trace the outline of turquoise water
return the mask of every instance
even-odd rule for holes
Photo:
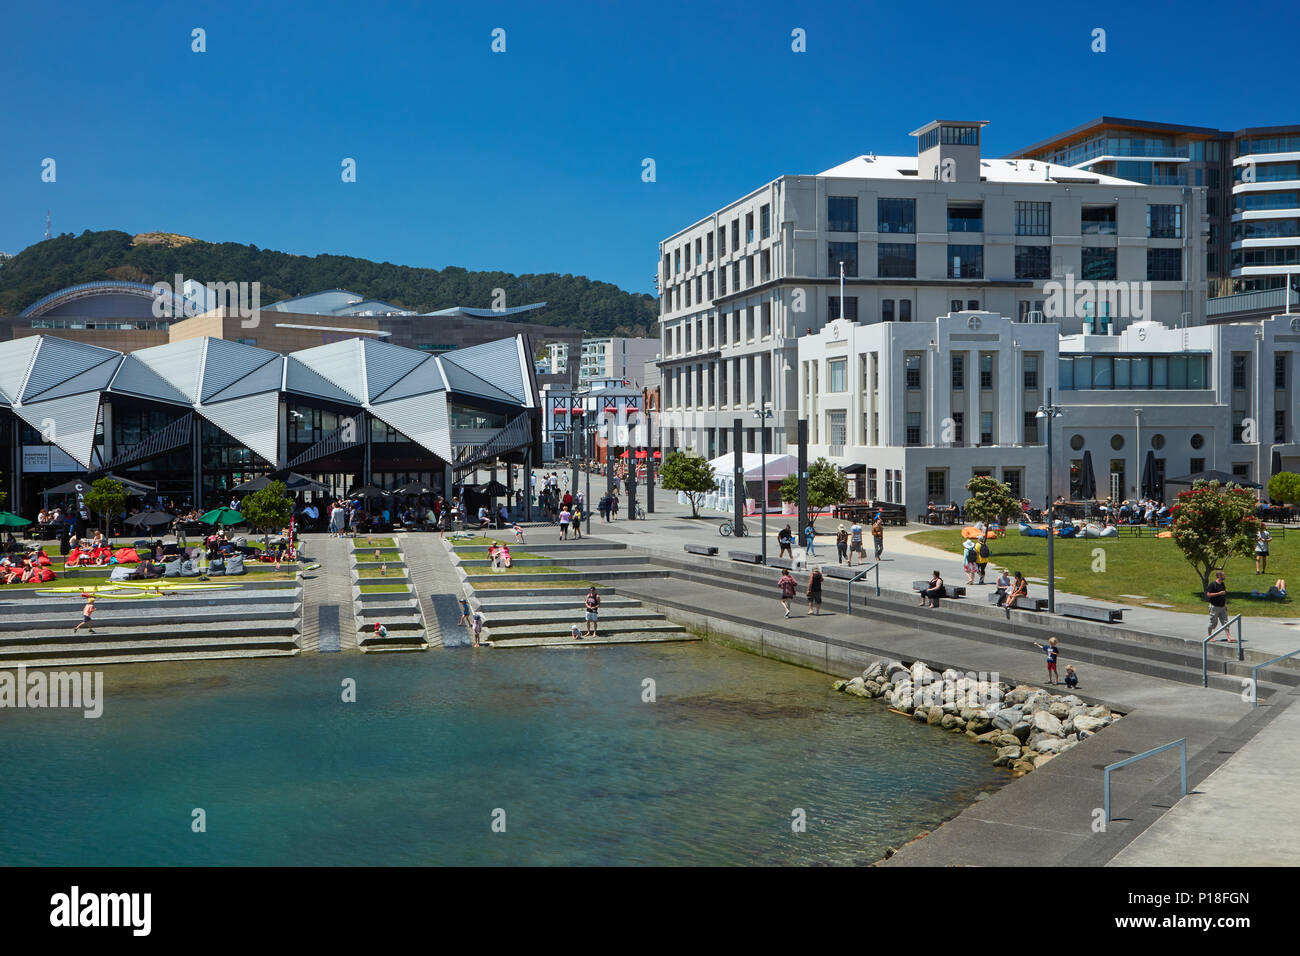
[[[0,806],[0,863],[11,865],[764,864],[866,864],[1006,781],[984,747],[888,713],[880,704],[833,693],[829,677],[713,644],[380,654],[303,654],[295,659],[106,668],[104,717],[93,721],[70,711],[0,710],[0,750],[6,770]],[[345,676],[357,680],[357,702],[340,701]],[[643,678],[656,681],[657,702],[642,702]],[[206,833],[191,832],[193,809],[206,812]],[[807,831],[791,832],[795,807],[806,812]],[[505,833],[492,832],[493,812],[505,810]]]

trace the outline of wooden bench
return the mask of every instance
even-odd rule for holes
[[[737,551],[728,551],[728,556],[731,560],[755,564],[762,564],[763,561],[762,554],[757,552]]]
[[[714,556],[718,554],[718,548],[713,546],[686,544],[683,550],[689,553],[707,556]]]
[[[1065,616],[1098,621],[1105,623],[1116,623],[1122,621],[1123,609],[1117,608],[1107,608],[1099,606],[1067,603],[1058,605],[1058,611]]]
[[[1049,601],[1045,598],[1037,598],[1027,597],[1019,600],[1012,610],[1040,611],[1047,611]],[[995,590],[994,592],[989,594],[988,599],[990,604],[997,604],[1000,596]]]
[[[965,586],[954,586],[950,585],[945,582],[940,598],[957,598],[966,596],[967,590]],[[918,592],[922,592],[926,590],[931,586],[929,580],[916,580],[912,582],[912,589]]]

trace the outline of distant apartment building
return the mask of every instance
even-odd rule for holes
[[[959,312],[926,322],[863,325],[840,320],[798,341],[799,415],[809,421],[810,457],[825,456],[855,479],[855,495],[904,504],[912,512],[967,497],[964,486],[973,475],[991,475],[1008,484],[1013,493],[1042,503],[1046,496],[1046,421],[1036,415],[1050,394],[1065,413],[1054,420],[1054,483],[1051,493],[1077,500],[1085,467],[1091,467],[1098,497],[1139,498],[1147,465],[1158,495],[1165,495],[1165,479],[1213,468],[1263,484],[1276,468],[1300,470],[1300,443],[1296,428],[1296,365],[1300,350],[1300,317],[1279,316],[1258,324],[1172,328],[1156,322],[1134,322],[1118,335],[1075,334],[1059,336],[1057,324],[1028,324],[989,312]]]
[[[1107,117],[1102,117],[1017,151],[1016,157],[1050,162],[1145,183],[1206,188],[1206,212],[1209,228],[1205,238],[1206,270],[1214,296],[1279,290],[1265,305],[1263,299],[1220,304],[1212,313],[1226,313],[1230,306],[1265,309],[1284,306],[1282,292],[1300,270],[1300,125],[1261,127],[1234,131]]]
[[[643,380],[645,364],[658,358],[660,343],[657,338],[633,338],[610,336],[583,339],[579,357],[578,373],[579,381],[584,383],[604,379],[626,380],[631,384],[638,384]],[[564,374],[570,369],[571,349],[569,343],[553,343],[547,347],[551,374]]]
[[[930,328],[936,317],[962,311],[991,311],[1025,323],[1054,321],[1063,332],[1117,335],[1135,321],[1155,320],[1171,327],[1205,323],[1206,262],[1203,229],[1207,188],[1140,182],[1039,160],[983,159],[980,148],[983,121],[934,121],[915,131],[917,156],[862,155],[817,175],[783,175],[660,242],[659,249],[661,387],[666,447],[688,447],[710,457],[729,452],[732,424],[742,418],[745,452],[759,449],[760,426],[771,428],[769,449],[782,449],[795,440],[800,407],[798,342],[840,316],[861,325],[923,323]],[[754,416],[765,405],[773,412],[770,421]]]

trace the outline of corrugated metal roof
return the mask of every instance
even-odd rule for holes
[[[378,404],[370,409],[371,414],[388,424],[445,461],[451,461],[452,453],[450,427],[446,392],[438,392],[426,395],[416,395],[390,402]]]
[[[218,393],[279,357],[277,353],[243,343],[214,338],[206,338],[206,357],[204,362],[201,401],[208,402]]]
[[[184,394],[156,373],[137,357],[138,353],[126,354],[110,384],[110,391],[173,402],[188,404],[188,399]]]
[[[45,336],[40,336],[38,340],[40,344],[22,393],[22,401],[34,400],[43,392],[100,364],[121,353],[79,342]]]
[[[356,398],[326,379],[304,364],[292,354],[285,357],[285,390],[306,396],[318,397],[351,404],[356,402]]]
[[[271,359],[218,392],[208,393],[207,384],[208,378],[205,373],[204,387],[205,401],[225,401],[270,391],[278,391],[282,388],[284,372],[284,356],[272,353]]]
[[[364,402],[366,398],[364,362],[361,351],[361,339],[348,339],[293,353],[294,357],[322,377],[350,395],[353,401]]]
[[[453,363],[446,361],[445,356],[439,356],[443,371],[453,392],[487,398],[495,400],[513,403],[517,401],[513,396],[480,377]]]
[[[372,401],[386,402],[421,394],[427,394],[445,389],[444,379],[436,361],[431,355],[381,393],[375,395],[372,390]]]
[[[489,342],[440,355],[445,364],[449,362],[469,371],[505,391],[517,401],[527,402],[528,385],[521,366],[519,348],[516,337]]]
[[[174,342],[131,352],[134,357],[174,387],[191,403],[197,400],[204,353],[204,339],[198,338]]]
[[[199,406],[196,410],[206,419],[274,466],[278,464],[279,396],[275,391],[237,399]]]
[[[98,417],[100,392],[88,392],[47,401],[37,402],[14,408],[15,412],[32,427],[48,435],[51,441],[84,467],[89,468]]]
[[[367,399],[372,402],[383,392],[426,360],[427,356],[417,351],[370,339],[358,339],[364,361]]]
[[[107,388],[123,358],[119,353],[113,352],[107,360],[46,390],[35,396],[37,400],[44,401],[90,391],[100,392]],[[41,360],[38,356],[37,366],[39,367]]]
[[[22,388],[32,364],[32,360],[40,344],[41,337],[27,337],[0,343],[0,390],[5,396],[8,402],[18,401],[22,392]]]

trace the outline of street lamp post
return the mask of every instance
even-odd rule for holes
[[[767,402],[762,407],[753,413],[760,426],[761,474],[760,504],[761,510],[761,545],[762,563],[765,567],[767,563],[767,520],[768,488],[766,478],[767,433],[767,421],[774,418]]]
[[[1047,432],[1046,440],[1047,458],[1047,548],[1048,570],[1047,568],[1049,613],[1055,613],[1054,552],[1055,527],[1054,523],[1053,474],[1053,446],[1052,442],[1053,426],[1053,419],[1062,415],[1064,411],[1061,407],[1052,404],[1052,388],[1047,390],[1047,403],[1039,407],[1035,416],[1044,421]]]

